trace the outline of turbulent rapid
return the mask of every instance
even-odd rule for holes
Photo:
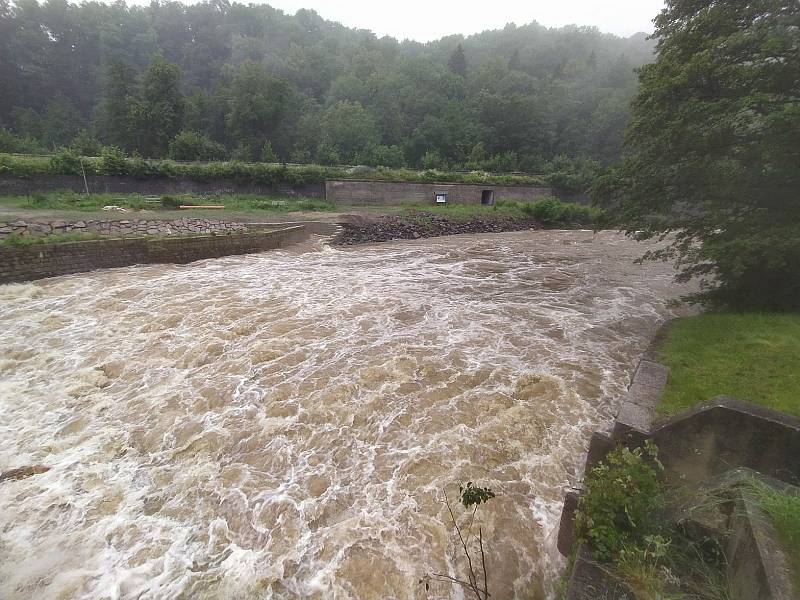
[[[310,251],[279,251],[178,265],[137,266],[0,287],[0,470],[37,463],[51,467],[49,472],[0,484],[0,598],[26,599],[461,598],[460,590],[436,583],[427,594],[418,581],[428,571],[459,574],[458,546],[442,500],[469,479],[492,488],[498,496],[478,511],[487,548],[493,598],[546,598],[562,565],[554,546],[564,488],[575,483],[591,430],[608,424],[636,361],[660,322],[671,313],[666,302],[679,294],[669,266],[632,264],[645,248],[614,233],[548,231],[453,237],[335,250],[321,245]]]

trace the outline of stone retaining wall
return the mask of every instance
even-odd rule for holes
[[[246,224],[216,219],[190,218],[166,220],[125,219],[121,220],[81,220],[73,221],[57,220],[49,221],[27,220],[18,220],[11,222],[0,222],[0,240],[11,234],[38,236],[42,236],[72,232],[93,233],[116,237],[130,235],[144,236],[149,235],[192,235],[218,233],[246,232],[248,228]]]
[[[140,238],[128,238],[16,246],[0,246],[0,284],[26,281],[105,268],[120,267],[148,263],[175,263],[182,264],[204,259],[241,254],[256,253],[285,246],[303,240],[308,235],[303,226],[295,226],[276,230],[251,233],[184,237]]]
[[[447,203],[472,204],[481,204],[484,191],[493,192],[493,201],[502,200],[531,201],[552,194],[553,190],[548,187],[480,185],[448,183],[421,183],[349,180],[328,180],[325,185],[326,189],[326,199],[331,202],[346,205],[392,205],[408,203],[429,204],[436,204],[436,194],[447,193]]]
[[[325,198],[325,187],[324,183],[299,184],[295,185],[285,184],[268,185],[264,184],[241,183],[225,180],[216,180],[204,182],[168,177],[150,177],[141,179],[129,176],[86,176],[90,193],[149,194],[177,194],[190,193],[207,195],[226,194],[245,194]],[[72,175],[37,175],[31,178],[21,178],[6,174],[0,176],[0,196],[28,195],[39,192],[51,192],[65,190],[81,193],[86,192],[83,177]]]

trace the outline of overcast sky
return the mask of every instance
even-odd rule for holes
[[[292,14],[299,8],[312,8],[326,19],[337,21],[347,26],[371,30],[380,36],[388,35],[401,39],[408,38],[423,42],[458,33],[467,35],[489,29],[498,29],[510,22],[520,25],[536,21],[548,27],[557,27],[569,24],[597,26],[601,31],[627,36],[640,31],[651,33],[653,29],[651,21],[664,6],[663,0],[414,0],[385,1],[365,0],[268,0],[268,4]],[[238,0],[246,4],[253,0]]]

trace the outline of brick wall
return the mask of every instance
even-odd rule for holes
[[[239,254],[256,253],[285,246],[305,238],[308,234],[302,225],[271,231],[237,234],[147,239],[139,238],[112,239],[23,246],[0,246],[0,284],[25,281],[104,268],[120,267],[148,263],[187,263],[199,260]]]

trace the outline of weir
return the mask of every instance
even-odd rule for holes
[[[441,496],[469,480],[491,487],[498,495],[481,515],[493,596],[542,595],[552,589],[563,562],[554,546],[564,488],[576,484],[591,430],[610,420],[629,380],[629,370],[661,322],[674,313],[667,302],[685,291],[673,283],[670,265],[633,265],[643,246],[609,231],[531,231],[395,242],[343,250],[323,246],[308,252],[270,252],[225,257],[185,265],[145,264],[0,287],[0,405],[5,431],[0,438],[0,465],[51,467],[26,479],[3,481],[0,508],[6,522],[0,576],[0,596],[98,598],[111,589],[126,595],[227,599],[256,595],[415,599],[420,576],[429,571],[447,572],[456,548]],[[452,590],[434,582],[431,595],[446,597]]]

